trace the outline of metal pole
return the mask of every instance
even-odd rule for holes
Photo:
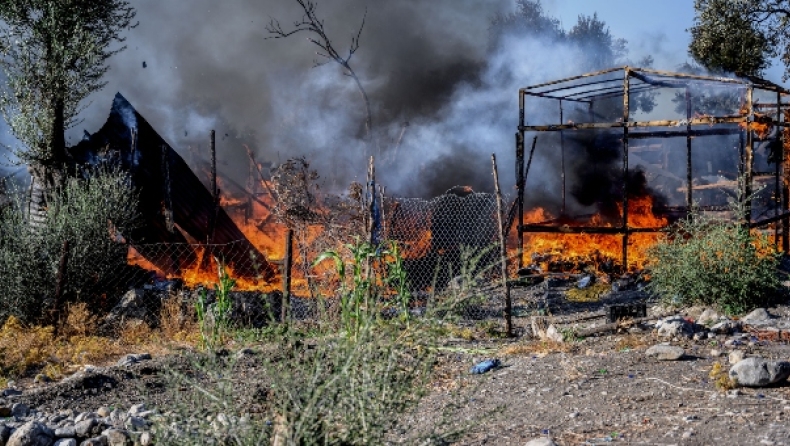
[[[516,200],[517,204],[517,210],[519,221],[519,228],[517,231],[517,247],[518,267],[519,269],[523,268],[523,233],[520,228],[523,223],[524,200],[523,202],[525,185],[524,176],[524,142],[521,133],[516,133],[516,172],[517,194]]]
[[[747,119],[746,126],[746,139],[744,167],[744,183],[743,190],[744,218],[747,229],[751,221],[753,178],[753,164],[754,160],[753,156],[754,142],[753,133],[751,129],[751,125],[754,120],[753,105],[753,86],[747,87],[746,104]]]
[[[499,182],[497,166],[495,154],[491,155],[496,197],[500,247],[502,281],[505,293],[505,305],[503,314],[505,325],[505,330],[508,336],[512,336],[512,306],[510,292],[510,288],[508,283],[507,260],[507,249],[503,226],[502,201],[502,197]]]
[[[782,159],[781,155],[782,149],[782,140],[781,135],[784,129],[778,125],[781,120],[781,93],[777,92],[777,110],[775,119],[777,124],[775,127],[777,130],[777,145],[774,153],[775,171],[775,189],[774,193],[775,217],[780,214],[780,209],[782,204],[780,180],[781,163]],[[778,250],[780,233],[779,226],[780,226],[779,222],[775,222],[775,249]]]
[[[693,191],[693,179],[692,156],[692,148],[691,127],[690,122],[692,109],[690,89],[687,86],[685,90],[686,110],[686,116],[689,121],[687,128],[686,144],[687,152],[687,197],[686,197],[688,212],[691,212],[693,204],[693,199],[692,195]]]
[[[785,128],[781,128],[779,135],[780,158],[782,181],[782,207],[783,211],[790,210],[790,192],[788,189],[788,173],[787,154],[784,147],[785,141]],[[783,233],[782,237],[783,241],[783,251],[786,255],[790,250],[790,218],[784,218],[782,221],[782,227]],[[782,110],[781,101],[781,94],[778,106],[781,112],[780,115],[780,119],[787,121],[786,110]]]
[[[564,135],[564,131],[560,129],[561,166],[562,195],[561,211],[561,215],[565,215],[566,207],[566,179],[565,156]],[[562,100],[559,100],[559,123],[561,126],[564,122],[564,113]]]
[[[623,91],[624,89],[623,108],[623,167],[623,213],[622,222],[623,232],[622,261],[624,270],[628,270],[628,241],[629,237],[628,232],[628,178],[629,132],[628,123],[630,116],[630,67],[625,67],[624,72]]]
[[[520,194],[517,198],[519,204],[517,232],[518,240],[518,261],[519,269],[523,267],[524,236],[523,229],[524,223],[523,208],[526,178],[526,174],[522,173],[525,176],[518,192]],[[517,140],[517,144],[520,144],[523,153],[524,148],[525,134],[524,128],[525,124],[525,100],[526,96],[523,91],[519,91],[519,130]],[[520,172],[523,172],[523,168],[520,167]]]
[[[290,304],[291,284],[293,238],[293,230],[289,228],[286,233],[285,255],[283,261],[283,295],[281,305],[281,321],[286,323],[288,315],[288,308]]]

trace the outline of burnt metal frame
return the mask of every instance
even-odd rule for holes
[[[628,226],[628,198],[625,186],[628,172],[629,139],[634,138],[660,138],[685,136],[687,141],[687,174],[686,213],[693,207],[692,139],[698,135],[741,134],[741,173],[744,178],[743,194],[747,219],[742,223],[754,228],[782,221],[782,250],[790,253],[790,198],[783,146],[784,129],[790,127],[790,122],[783,121],[783,112],[790,111],[790,103],[782,101],[783,95],[790,95],[790,90],[765,80],[756,78],[738,79],[687,74],[624,66],[580,75],[526,87],[519,90],[519,124],[516,136],[516,164],[518,223],[517,227],[519,268],[523,267],[524,233],[581,233],[618,234],[623,236],[622,261],[624,267],[628,268],[628,240],[631,233],[657,232],[666,228],[637,228]],[[523,209],[525,188],[524,173],[524,143],[527,132],[560,131],[562,197],[562,213],[566,203],[564,131],[582,129],[612,129],[623,128],[623,214],[621,227],[563,227],[535,224],[524,224]],[[755,118],[754,112],[756,108],[776,109],[776,116],[766,123],[781,129],[777,135],[782,151],[777,158],[775,171],[770,173],[775,177],[774,198],[776,204],[774,216],[757,222],[751,222],[751,199],[755,174],[753,170],[754,132],[749,129]],[[661,88],[685,89],[686,120],[630,121],[630,95]],[[745,93],[744,114],[726,116],[691,117],[691,86],[698,86],[742,89]],[[559,125],[526,125],[525,106],[527,95],[559,101],[560,121]],[[623,96],[623,117],[616,122],[596,122],[593,110],[595,100]],[[563,101],[588,104],[590,121],[585,123],[563,123]],[[776,103],[754,103],[754,90],[776,92]],[[648,127],[681,127],[682,131],[673,130],[636,132],[630,130]],[[719,124],[741,124],[744,129],[712,128]],[[775,229],[775,240],[778,247],[779,229],[778,224]],[[706,129],[694,129],[703,125],[710,126]]]

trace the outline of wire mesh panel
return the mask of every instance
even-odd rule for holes
[[[502,298],[491,286],[499,273],[498,221],[496,216],[497,208],[495,196],[491,194],[475,193],[465,188],[455,188],[445,194],[432,200],[412,199],[388,199],[385,205],[387,219],[386,238],[401,243],[405,267],[412,296],[416,298],[418,304],[427,304],[429,300],[463,296],[462,317],[479,318],[501,314]]]

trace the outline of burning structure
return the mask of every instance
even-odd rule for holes
[[[217,186],[212,184],[213,192],[208,191],[180,155],[171,148],[121,94],[116,94],[110,115],[104,126],[96,133],[86,135],[82,142],[69,150],[76,165],[105,165],[117,166],[129,173],[132,182],[139,192],[139,212],[144,222],[130,234],[122,234],[130,246],[151,266],[168,275],[182,276],[186,270],[199,268],[201,264],[210,265],[208,256],[213,255],[227,262],[237,277],[262,277],[265,281],[275,278],[274,268],[248,239],[220,205]],[[171,251],[161,249],[157,244],[176,244],[180,246],[177,256]],[[191,243],[206,244],[207,248],[199,251],[188,245]]]
[[[516,145],[517,197],[512,215],[517,217],[517,240],[519,267],[525,263],[524,245],[529,244],[535,253],[545,248],[570,252],[568,245],[574,238],[585,237],[584,244],[597,246],[610,257],[620,250],[623,268],[640,264],[640,250],[674,219],[687,215],[695,207],[708,212],[727,211],[730,199],[738,199],[744,207],[744,223],[753,228],[773,227],[776,244],[781,238],[783,250],[787,253],[790,242],[790,215],[788,201],[787,150],[790,104],[782,101],[790,91],[768,81],[755,78],[726,78],[667,72],[625,66],[526,87],[519,90],[519,121]],[[555,215],[543,208],[525,210],[525,195],[531,190],[526,187],[525,144],[532,136],[543,147],[550,147],[557,155],[562,187],[554,193]],[[598,207],[594,215],[573,214],[567,201],[570,194],[581,204]],[[576,184],[569,184],[568,171],[575,171]]]

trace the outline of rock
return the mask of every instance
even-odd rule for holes
[[[710,351],[710,356],[714,358],[716,358],[722,356],[723,353],[720,350],[714,349]]]
[[[34,379],[34,384],[39,384],[48,383],[52,381],[52,379],[48,376],[44,374],[37,374]]]
[[[80,446],[108,446],[108,442],[106,437],[102,436],[98,436],[98,437],[91,438],[80,443]]]
[[[21,395],[22,395],[23,392],[17,389],[13,388],[8,388],[4,390],[3,389],[2,396],[5,397]]]
[[[139,363],[143,361],[150,360],[152,359],[151,355],[147,353],[141,354],[127,354],[117,362],[117,366],[122,367],[133,365]]]
[[[732,366],[729,372],[730,379],[733,379],[738,386],[751,387],[761,387],[771,385],[787,379],[790,374],[790,362],[782,361],[769,361],[763,358],[755,357],[751,357],[743,360]]]
[[[99,433],[100,432],[95,432],[97,424],[97,420],[93,418],[88,418],[76,423],[74,427],[77,437],[87,438]]]
[[[740,323],[730,320],[724,320],[717,323],[710,328],[711,331],[718,334],[729,334],[735,331],[740,328]]]
[[[664,361],[671,361],[680,359],[686,354],[683,348],[677,346],[673,346],[669,345],[660,344],[651,347],[645,352],[646,356],[650,357],[654,357],[659,360]]]
[[[745,323],[759,321],[764,321],[769,320],[773,318],[767,311],[765,308],[757,308],[741,318],[740,320]]]
[[[126,431],[117,429],[106,429],[102,434],[107,440],[108,446],[132,446],[133,443],[129,435]]]
[[[12,428],[4,424],[0,424],[0,445],[5,445],[12,433]]]
[[[680,336],[691,337],[694,333],[693,325],[680,316],[672,316],[657,322],[656,327],[658,330],[658,335],[664,337],[671,337]]]
[[[696,332],[698,333],[694,333],[693,338],[694,341],[701,341],[705,339],[706,339],[706,333],[704,332]]]
[[[721,317],[721,315],[714,310],[708,308],[703,311],[698,318],[697,323],[708,326],[718,322]]]
[[[30,408],[26,404],[22,403],[16,403],[11,407],[11,412],[12,416],[19,417],[24,417],[28,416],[30,412]]]
[[[148,432],[143,432],[140,436],[138,441],[139,441],[140,446],[152,446],[154,443],[154,439],[152,434]]]
[[[147,422],[142,418],[134,416],[130,416],[125,421],[124,425],[129,431],[139,430],[143,429],[147,427]]]
[[[557,444],[547,437],[542,437],[540,438],[534,439],[526,443],[525,446],[557,446]]]
[[[109,408],[105,407],[100,407],[96,412],[99,417],[105,418],[110,416],[111,414]]]
[[[132,405],[128,412],[129,415],[134,416],[138,414],[147,410],[147,406],[143,403]]]
[[[77,446],[78,444],[76,439],[72,438],[61,438],[55,442],[53,446]]]
[[[54,433],[43,424],[35,421],[30,421],[17,428],[7,441],[6,446],[50,446],[54,440]]]
[[[732,350],[728,356],[728,360],[731,365],[734,365],[741,361],[745,358],[745,352],[741,350]]]
[[[74,426],[65,426],[55,429],[54,434],[55,438],[71,438],[77,436],[76,431]]]
[[[552,323],[548,328],[545,335],[546,339],[552,341],[559,343],[564,342],[564,338],[563,334],[558,331],[556,327]]]
[[[117,305],[111,309],[109,313],[104,319],[103,324],[107,327],[117,328],[122,321],[135,320],[141,321],[145,319],[148,313],[145,301],[145,291],[141,289],[131,289],[121,299]]]

